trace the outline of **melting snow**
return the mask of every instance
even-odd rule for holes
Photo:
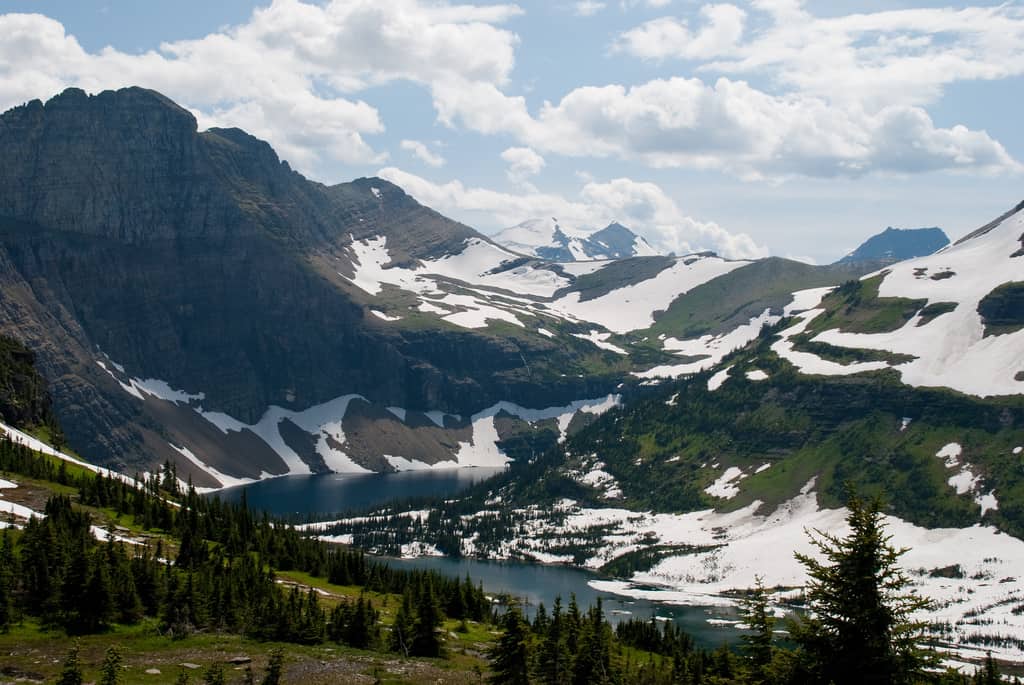
[[[904,261],[886,268],[879,290],[879,296],[926,299],[930,302],[953,302],[959,304],[955,309],[922,325],[918,314],[896,331],[873,334],[844,333],[838,330],[827,330],[814,339],[844,347],[884,350],[915,356],[914,360],[896,367],[905,383],[916,386],[943,386],[978,396],[1013,395],[1024,392],[1024,383],[1014,377],[1024,371],[1024,330],[984,337],[984,326],[977,308],[981,299],[1000,284],[1021,279],[1021,262],[1008,256],[1020,247],[1019,238],[1024,228],[1024,213],[1018,212],[984,235],[950,247],[935,255]],[[936,272],[943,270],[956,272],[954,277],[938,280],[916,277],[922,270]]]
[[[760,369],[757,369],[746,372],[746,378],[752,381],[761,381],[766,380],[769,378],[768,374],[764,371]]]
[[[607,350],[624,355],[628,354],[627,351],[617,346],[606,341],[611,335],[611,333],[601,333],[596,330],[592,330],[587,334],[572,334],[573,336],[590,342],[599,348]]]
[[[377,317],[385,321],[391,322],[398,321],[403,318],[399,316],[392,316],[385,313],[381,311],[374,309],[370,309],[371,313]]]
[[[739,493],[738,481],[746,477],[742,470],[737,467],[729,467],[723,474],[710,485],[705,488],[704,492],[712,496],[725,499],[731,499]]]
[[[622,287],[595,299],[580,302],[580,292],[572,292],[550,304],[550,308],[567,316],[599,324],[617,334],[650,327],[654,323],[653,312],[666,309],[679,296],[704,283],[749,263],[744,261],[726,261],[716,257],[703,257],[688,264],[680,257],[673,266],[662,271],[654,277],[629,286]]]
[[[717,336],[706,335],[695,339],[681,340],[673,338],[666,338],[663,343],[664,349],[672,351],[679,355],[704,357],[696,361],[675,365],[661,365],[633,375],[644,378],[669,377],[674,378],[699,372],[715,366],[731,352],[742,347],[757,337],[764,325],[773,323],[779,319],[771,315],[768,308],[759,316],[725,334]]]
[[[732,364],[715,373],[707,382],[707,389],[710,391],[715,391],[721,387],[728,378]]]

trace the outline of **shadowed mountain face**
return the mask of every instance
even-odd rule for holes
[[[385,235],[392,265],[447,255],[479,234],[424,207],[395,186],[375,178],[329,187],[309,181],[278,159],[270,146],[234,128],[199,132],[191,114],[155,92],[134,88],[91,96],[72,88],[44,104],[36,100],[0,116],[0,331],[12,334],[38,353],[40,367],[53,387],[55,406],[74,448],[109,463],[137,467],[174,456],[168,442],[184,443],[169,403],[158,411],[124,391],[127,377],[164,379],[176,387],[204,396],[192,402],[252,424],[273,404],[298,411],[350,392],[384,405],[467,414],[499,401],[564,403],[608,389],[609,379],[546,378],[541,388],[525,366],[536,357],[549,357],[556,346],[441,326],[387,327],[369,313],[351,286],[354,241]]]
[[[931,254],[948,245],[950,241],[942,229],[935,227],[928,228],[902,229],[888,227],[882,232],[870,238],[852,252],[841,259],[836,263],[851,263],[875,261],[895,262]]]

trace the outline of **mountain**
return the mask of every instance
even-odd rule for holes
[[[496,242],[518,253],[556,262],[564,262],[618,259],[641,256],[651,256],[659,254],[646,240],[615,221],[602,229],[594,231],[564,226],[555,218],[529,220],[500,232],[492,237]]]
[[[939,227],[908,229],[902,229],[887,227],[884,231],[869,238],[856,249],[841,259],[837,263],[850,263],[876,261],[894,262],[932,254],[948,245],[951,241]]]
[[[532,460],[513,463],[506,473],[454,501],[434,503],[429,518],[436,524],[413,531],[408,513],[377,519],[369,530],[360,518],[321,524],[325,534],[350,536],[355,545],[387,552],[387,539],[441,545],[450,554],[571,564],[596,570],[614,578],[593,583],[597,589],[631,597],[701,605],[736,597],[759,580],[784,604],[798,594],[807,577],[792,553],[812,553],[805,531],[820,530],[842,537],[848,489],[884,499],[886,533],[897,547],[909,549],[900,560],[917,592],[935,602],[915,616],[928,626],[930,638],[980,657],[984,648],[1014,663],[1024,661],[1022,598],[1009,569],[1024,566],[1024,324],[1024,203],[939,253],[899,262],[838,284],[785,293],[790,284],[824,276],[818,269],[801,274],[784,261],[762,260],[700,284],[678,298],[646,333],[650,337],[663,326],[681,338],[656,336],[661,345],[685,357],[653,374],[618,406]],[[762,307],[764,315],[753,333],[737,321]],[[742,307],[757,292],[753,310]]]
[[[836,284],[867,271],[864,265],[810,267],[786,260],[730,261],[709,253],[562,263],[521,254],[420,204],[395,185],[371,177],[331,186],[309,181],[280,160],[269,145],[237,129],[198,130],[192,114],[156,92],[132,87],[91,96],[72,88],[46,102],[34,101],[0,115],[0,330],[34,351],[71,448],[130,474],[172,461],[201,486],[213,487],[291,473],[496,465],[561,442],[642,384],[707,369],[781,317],[795,290]],[[628,242],[647,251],[626,229],[613,225],[587,237],[617,255]]]

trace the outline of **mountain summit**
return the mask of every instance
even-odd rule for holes
[[[950,240],[943,230],[937,227],[906,229],[887,227],[884,231],[871,237],[857,248],[835,263],[850,263],[876,261],[895,262],[929,255],[948,245]]]
[[[518,253],[558,262],[564,262],[619,259],[641,256],[654,256],[660,254],[646,240],[616,221],[602,229],[594,231],[563,225],[556,217],[528,220],[500,232],[492,237],[496,242]]]

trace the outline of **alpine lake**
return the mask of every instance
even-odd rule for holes
[[[590,583],[607,578],[591,571],[569,566],[513,561],[493,561],[480,559],[425,556],[405,559],[387,558],[388,563],[399,568],[431,569],[451,576],[469,576],[491,595],[505,595],[519,599],[529,616],[542,603],[550,610],[558,596],[566,606],[572,593],[581,607],[592,605],[600,598],[607,618],[612,623],[635,618],[674,622],[693,637],[696,645],[711,649],[738,642],[741,634],[734,626],[738,618],[735,608],[723,606],[692,606],[632,598],[597,590]],[[384,505],[422,498],[451,496],[504,470],[478,467],[460,469],[409,471],[384,474],[328,474],[280,477],[218,491],[213,494],[227,501],[239,501],[244,496],[250,508],[291,520],[326,520],[338,517],[339,512],[353,513]]]

